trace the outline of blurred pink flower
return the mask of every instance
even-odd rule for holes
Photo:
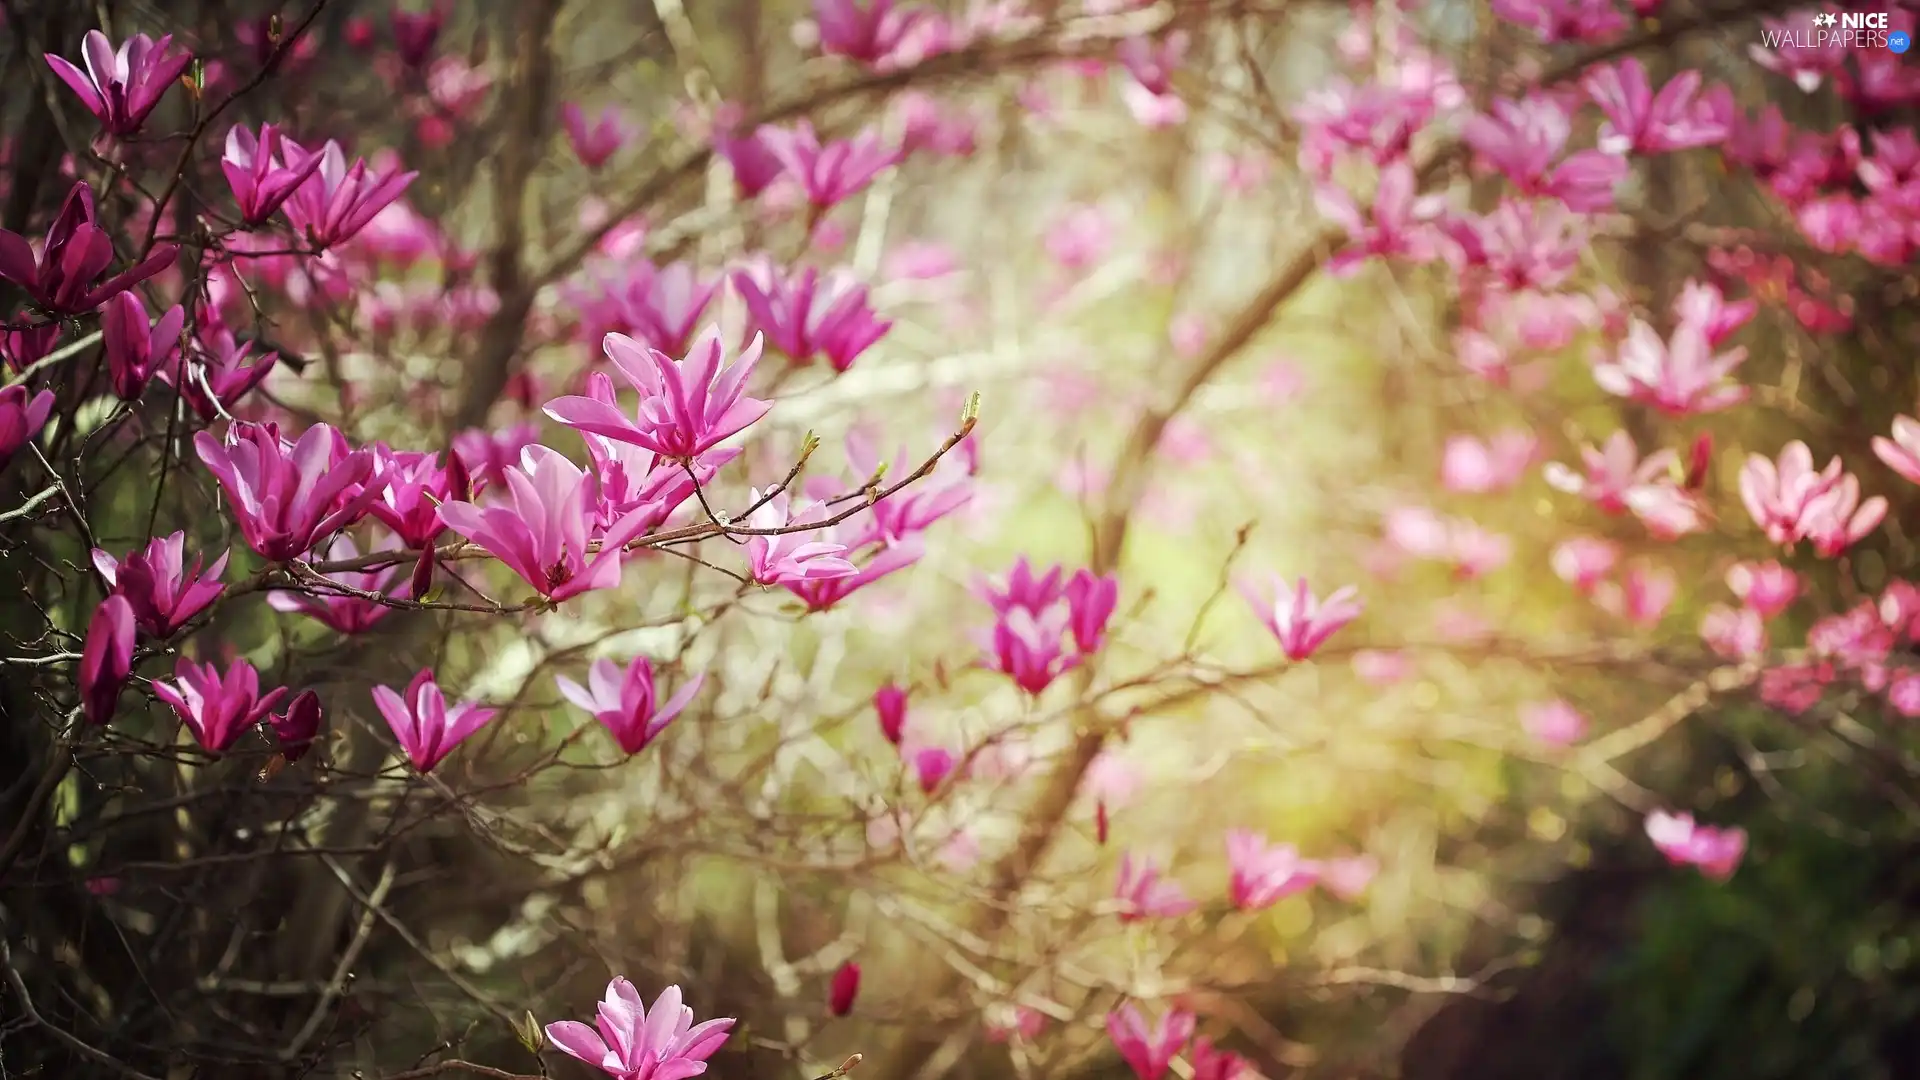
[[[1584,737],[1589,729],[1586,717],[1565,701],[1556,699],[1552,701],[1530,704],[1522,707],[1520,713],[1521,725],[1529,736],[1549,746],[1560,747],[1571,745]]]
[[[1657,849],[1674,865],[1696,865],[1707,876],[1721,881],[1731,877],[1745,854],[1747,839],[1744,830],[1737,828],[1721,829],[1697,824],[1691,814],[1675,814],[1662,810],[1656,810],[1646,815],[1645,830]]]

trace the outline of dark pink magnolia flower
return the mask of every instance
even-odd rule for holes
[[[245,225],[254,228],[267,222],[322,164],[322,155],[306,155],[297,169],[283,163],[278,152],[283,138],[273,124],[263,124],[257,136],[243,125],[236,125],[229,130],[221,163]]]
[[[836,372],[847,371],[856,359],[889,331],[893,323],[877,318],[868,304],[868,289],[849,272],[839,269],[823,275],[817,268],[807,267],[790,276],[782,275],[769,260],[761,259],[730,276],[735,289],[747,307],[749,325],[796,364],[805,364],[822,355]]]
[[[624,752],[630,755],[640,753],[683,711],[704,683],[704,673],[696,675],[665,701],[658,700],[653,667],[645,657],[637,657],[623,670],[610,659],[597,659],[589,669],[586,687],[565,676],[556,676],[556,684],[563,697],[590,714],[611,733]]]
[[[1234,905],[1242,911],[1258,911],[1271,906],[1284,898],[1306,890],[1318,883],[1319,875],[1313,864],[1302,858],[1296,846],[1288,844],[1270,844],[1265,837],[1248,829],[1231,829],[1226,833],[1225,842],[1230,873],[1229,892]]]
[[[1323,215],[1347,231],[1351,243],[1327,261],[1328,272],[1341,276],[1351,275],[1370,257],[1421,263],[1433,260],[1440,256],[1439,231],[1434,225],[1445,206],[1442,195],[1419,196],[1413,166],[1403,159],[1383,167],[1369,215],[1363,215],[1348,193],[1325,183],[1315,188],[1315,203]]]
[[[1533,95],[1519,100],[1499,99],[1493,102],[1491,114],[1469,116],[1462,126],[1462,136],[1482,165],[1503,175],[1520,195],[1558,199],[1576,212],[1589,213],[1608,211],[1615,205],[1614,190],[1630,169],[1622,158],[1596,150],[1577,151],[1559,160],[1573,129],[1565,106],[1546,95]]]
[[[1635,318],[1630,325],[1627,337],[1611,354],[1597,353],[1590,361],[1595,381],[1603,391],[1660,409],[1669,416],[1680,417],[1722,411],[1746,400],[1750,389],[1731,380],[1731,375],[1748,356],[1743,346],[1716,353],[1706,328],[1683,320],[1665,342],[1651,325]]]
[[[293,229],[317,252],[352,239],[376,214],[398,198],[417,176],[417,172],[370,174],[368,163],[358,158],[348,167],[341,147],[331,139],[316,153],[310,153],[287,137],[280,136],[281,154],[289,169],[308,173],[308,177],[281,206]]]
[[[1186,1047],[1194,1032],[1196,1017],[1191,1013],[1177,1009],[1170,1010],[1150,1029],[1136,1006],[1130,1003],[1111,1012],[1106,1019],[1107,1031],[1118,1052],[1133,1070],[1138,1080],[1164,1080],[1173,1059]]]
[[[196,453],[222,486],[244,537],[257,553],[272,561],[294,560],[310,551],[317,540],[360,519],[384,486],[384,478],[375,475],[374,457],[369,449],[348,450],[344,436],[326,424],[315,424],[291,445],[282,439],[277,425],[235,421],[222,441],[203,430],[195,435]]]
[[[1747,840],[1744,830],[1737,828],[1720,829],[1696,824],[1691,814],[1674,814],[1660,809],[1647,814],[1644,830],[1657,849],[1674,865],[1694,865],[1709,877],[1720,881],[1730,878],[1744,856]]]
[[[51,353],[58,342],[62,326],[56,321],[43,323],[16,330],[0,330],[0,363],[17,372],[22,372]],[[8,321],[26,322],[29,316],[23,313]]]
[[[1039,576],[1035,574],[1027,556],[1019,557],[1007,575],[1001,578],[985,577],[975,584],[973,591],[999,615],[1015,608],[1022,608],[1037,611],[1050,607],[1064,595],[1065,568],[1055,565]]]
[[[217,319],[203,319],[195,343],[197,347],[190,358],[183,358],[181,363],[160,368],[154,373],[159,380],[172,386],[203,421],[211,423],[230,411],[272,371],[278,360],[277,353],[269,352],[248,362],[253,343],[239,343],[229,329]]]
[[[435,44],[451,11],[451,0],[437,0],[428,10],[421,12],[409,11],[397,5],[390,12],[390,24],[397,54],[405,65],[416,68],[424,65],[431,56]]]
[[[904,734],[907,712],[907,691],[895,684],[889,683],[878,688],[873,697],[873,704],[883,736],[896,747],[901,745]]]
[[[562,106],[562,123],[576,157],[590,170],[598,170],[634,137],[634,130],[616,106],[606,106],[590,125],[579,103],[569,102]]]
[[[46,54],[44,58],[52,71],[78,95],[84,105],[99,121],[104,132],[122,137],[137,133],[173,83],[179,79],[192,61],[190,54],[167,55],[172,35],[162,36],[157,42],[139,33],[124,41],[117,52],[105,35],[97,30],[87,32],[82,44],[86,71],[58,56]]]
[[[810,121],[801,120],[788,129],[769,125],[759,128],[759,137],[767,152],[779,161],[786,174],[799,184],[809,204],[821,210],[835,206],[865,188],[880,173],[898,163],[902,152],[885,147],[881,134],[869,127],[848,140],[834,140],[822,146]]]
[[[423,549],[431,546],[444,529],[437,505],[450,501],[463,501],[467,495],[459,471],[442,468],[439,454],[414,451],[396,451],[380,443],[371,447],[378,472],[387,480],[379,494],[368,507],[368,512],[392,530],[404,546],[411,549]]]
[[[618,587],[621,577],[623,547],[645,524],[641,511],[630,512],[603,532],[596,551],[588,538],[596,506],[596,480],[557,452],[537,444],[524,449],[521,466],[503,471],[508,498],[483,507],[466,501],[449,501],[438,509],[447,527],[494,555],[550,602],[558,603],[588,591]]]
[[[1240,590],[1262,621],[1280,642],[1284,654],[1292,661],[1306,661],[1333,634],[1362,615],[1363,605],[1354,586],[1341,587],[1322,600],[1314,597],[1304,576],[1291,589],[1277,574],[1264,590],[1243,582]]]
[[[717,126],[710,140],[715,152],[729,163],[740,196],[748,200],[757,197],[783,175],[784,169],[781,159],[773,153],[761,130],[740,136],[729,129],[731,125]]]
[[[144,305],[133,291],[118,293],[107,301],[102,323],[104,344],[112,391],[124,401],[137,401],[155,374],[169,366],[178,356],[185,315],[184,309],[176,303],[151,324]]]
[[[1143,858],[1137,859],[1130,853],[1122,853],[1114,896],[1122,908],[1117,917],[1125,924],[1147,918],[1175,918],[1189,913],[1197,907],[1177,882],[1165,879],[1161,869],[1151,861]]]
[[[467,500],[489,486],[499,483],[505,470],[519,461],[525,448],[537,444],[540,437],[539,426],[529,422],[521,422],[493,432],[473,428],[456,434],[453,439],[453,457],[459,461],[469,478]]]
[[[874,65],[898,51],[918,23],[930,16],[926,10],[897,7],[893,0],[813,0],[814,20],[818,29],[820,50],[823,54],[843,56],[864,64]]]
[[[101,283],[94,283],[115,259],[112,240],[98,224],[92,189],[81,181],[71,189],[57,217],[50,226],[37,256],[30,243],[18,234],[0,228],[0,277],[17,284],[37,307],[52,315],[73,316],[92,312],[108,299],[159,273],[172,263],[179,249],[173,244],[157,244],[140,263]]]
[[[924,553],[918,537],[898,544],[883,547],[856,566],[856,573],[831,577],[812,576],[803,578],[782,580],[780,584],[803,601],[810,613],[830,610],[853,593],[887,576],[917,563]]]
[[[1628,19],[1611,0],[1492,0],[1491,10],[1499,19],[1534,29],[1543,43],[1576,42],[1603,44],[1616,38],[1628,28]]]
[[[1117,606],[1119,583],[1114,575],[1098,576],[1084,569],[1077,572],[1065,585],[1064,595],[1070,614],[1068,627],[1079,653],[1088,654],[1098,651],[1104,642],[1107,625]]]
[[[574,1021],[561,1021],[546,1025],[546,1036],[558,1049],[621,1080],[680,1080],[704,1074],[708,1060],[726,1040],[736,1020],[722,1017],[694,1025],[692,1010],[683,1006],[681,989],[676,985],[665,988],[648,1011],[634,985],[622,976],[610,981],[593,1026]]]
[[[861,967],[856,963],[850,960],[845,962],[836,970],[829,987],[829,1011],[831,1015],[839,1017],[848,1015],[851,1011],[858,993],[861,977]]]
[[[174,684],[156,680],[151,685],[156,696],[169,705],[194,734],[201,747],[213,753],[226,752],[245,731],[260,722],[287,691],[280,687],[261,695],[257,670],[243,658],[232,661],[224,677],[214,664],[199,665],[183,656],[176,661]]]
[[[694,343],[684,363],[621,334],[608,334],[603,345],[609,360],[641,397],[636,416],[629,418],[615,405],[582,396],[561,397],[547,404],[546,415],[580,431],[635,445],[673,459],[687,459],[708,450],[760,420],[772,407],[772,403],[745,396],[746,383],[763,352],[763,338],[757,334],[733,364],[721,369],[725,352],[718,327],[713,325]]]
[[[1754,659],[1764,654],[1768,644],[1768,630],[1762,616],[1751,608],[1730,608],[1723,605],[1712,605],[1704,612],[1700,630],[1701,639],[1715,654],[1725,659],[1739,661]]]
[[[1083,657],[1063,649],[1063,638],[1067,633],[1072,614],[1064,604],[1054,604],[1041,609],[1032,609],[1023,606],[1011,607],[1001,613],[983,643],[986,649],[985,667],[1007,675],[1024,692],[1037,696],[1062,674],[1078,666]]]
[[[1876,456],[1893,471],[1910,482],[1920,485],[1920,422],[1901,414],[1894,419],[1891,430],[1892,439],[1876,435],[1872,440],[1872,448]]]
[[[930,95],[911,90],[895,99],[894,111],[899,122],[902,151],[909,153],[924,151],[940,156],[953,157],[969,157],[977,150],[979,119],[971,114],[944,112],[940,103]]]
[[[26,386],[17,384],[0,389],[0,466],[5,466],[17,451],[28,444],[42,430],[56,400],[52,391],[43,390],[33,395]]]
[[[914,750],[908,755],[915,778],[923,793],[932,794],[953,771],[957,761],[953,752],[945,747],[922,747]]]
[[[324,721],[324,714],[317,694],[309,688],[296,695],[284,713],[270,714],[267,719],[279,742],[282,757],[289,763],[299,761],[309,751]]]
[[[1716,144],[1727,138],[1728,124],[1715,115],[1709,98],[1695,99],[1703,80],[1700,71],[1683,71],[1655,93],[1638,58],[1629,57],[1614,64],[1592,67],[1582,79],[1582,86],[1607,118],[1598,140],[1599,149],[1614,154],[1657,154]]]
[[[1031,1042],[1046,1028],[1047,1015],[1029,1007],[1003,1005],[999,1008],[990,1009],[984,1018],[987,1038],[992,1042],[1001,1043],[1016,1041]]]
[[[1520,720],[1523,730],[1532,738],[1548,746],[1565,748],[1585,737],[1589,726],[1586,717],[1564,700],[1555,700],[1529,704],[1520,709]]]
[[[328,591],[324,586],[315,586],[312,592],[277,590],[269,592],[266,598],[268,606],[283,613],[307,615],[337,633],[349,636],[362,633],[394,610],[386,604],[341,592]],[[398,564],[374,569],[325,572],[321,576],[348,589],[385,595],[400,600],[411,599],[414,594],[411,580],[401,582],[397,588],[386,588],[399,571]],[[345,561],[358,558],[361,552],[350,536],[341,534],[328,546],[323,561]],[[395,550],[396,545],[390,540],[385,546],[375,548],[375,552]]]
[[[1234,1053],[1217,1049],[1207,1037],[1201,1037],[1194,1041],[1191,1051],[1191,1064],[1193,1072],[1193,1080],[1254,1080],[1254,1070],[1250,1062]]]
[[[94,566],[116,595],[124,596],[132,607],[139,627],[155,638],[168,638],[221,595],[225,586],[219,581],[229,559],[226,551],[202,574],[202,558],[197,555],[191,567],[184,566],[184,531],[177,531],[167,536],[151,540],[143,550],[133,551],[117,562],[105,550],[93,549],[91,557]]]
[[[388,723],[402,749],[419,772],[428,773],[463,740],[491,720],[498,711],[469,701],[449,706],[429,667],[418,672],[401,694],[384,685],[374,687],[371,692],[374,703]]]
[[[1739,487],[1743,503],[1770,541],[1790,548],[1803,540],[1812,541],[1815,553],[1822,558],[1833,558],[1874,530],[1887,513],[1888,500],[1877,496],[1861,502],[1858,478],[1847,471],[1837,456],[1823,470],[1815,471],[1810,449],[1797,439],[1785,447],[1776,462],[1754,453],[1740,472]]]
[[[90,621],[77,675],[82,715],[88,724],[105,725],[113,718],[119,694],[131,672],[136,633],[135,614],[128,600],[117,593],[107,597],[95,610]]]
[[[945,457],[923,481],[871,504],[869,524],[848,546],[857,548],[873,542],[888,545],[902,544],[969,503],[973,487],[964,461]],[[855,473],[857,484],[864,484],[887,466],[867,439],[856,432],[848,435],[846,456]],[[909,468],[912,460],[903,446],[892,461],[894,467]],[[825,499],[848,492],[823,492],[815,497]]]
[[[1162,41],[1156,42],[1142,35],[1125,39],[1118,47],[1117,56],[1126,71],[1139,86],[1154,95],[1165,95],[1171,92],[1173,72],[1181,66],[1191,39],[1186,31],[1173,31]]]
[[[791,509],[788,495],[783,492],[765,501],[746,516],[744,524],[748,529],[771,530],[795,527],[795,531],[750,536],[745,547],[750,579],[763,586],[810,580],[848,577],[858,573],[860,569],[841,555],[848,549],[815,531],[798,528],[825,520],[828,515],[827,507],[818,503]],[[758,489],[750,489],[749,505],[762,503],[762,496]]]
[[[740,452],[733,448],[708,451],[694,459],[690,469],[636,445],[615,441],[593,433],[582,432],[598,483],[596,509],[592,530],[597,537],[631,512],[640,512],[643,534],[668,520],[693,494],[697,484],[703,486]],[[588,396],[617,408],[617,400],[610,377],[599,371],[588,375]]]
[[[1755,612],[1763,619],[1770,619],[1784,612],[1799,593],[1798,575],[1775,560],[1763,563],[1739,562],[1727,570],[1725,582],[1744,607]]]

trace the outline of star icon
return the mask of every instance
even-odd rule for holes
[[[1831,27],[1837,23],[1837,19],[1835,15],[1831,13],[1822,13],[1815,16],[1814,20],[1815,26],[1820,26]]]

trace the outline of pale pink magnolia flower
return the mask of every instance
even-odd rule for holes
[[[1751,320],[1758,310],[1758,300],[1752,297],[1736,302],[1727,302],[1722,288],[1712,283],[1689,279],[1684,284],[1672,307],[1673,314],[1680,324],[1692,326],[1703,332],[1710,347],[1716,347],[1734,332]]]
[[[1200,422],[1185,416],[1172,418],[1166,425],[1156,448],[1158,453],[1165,459],[1184,464],[1195,464],[1203,462],[1210,458],[1214,452],[1211,436],[1206,426]]]
[[[1297,848],[1290,844],[1270,844],[1264,836],[1247,829],[1231,829],[1226,833],[1225,840],[1230,874],[1229,893],[1236,907],[1244,911],[1258,911],[1271,906],[1284,898],[1304,891],[1319,883],[1319,867],[1301,856]]]
[[[1267,404],[1275,406],[1287,404],[1301,396],[1305,388],[1305,377],[1298,364],[1285,357],[1273,360],[1266,365],[1256,383],[1257,390]]]
[[[1666,568],[1637,564],[1627,569],[1620,582],[1604,582],[1595,588],[1593,598],[1597,606],[1610,613],[1625,618],[1642,627],[1651,628],[1658,625],[1677,593],[1677,579],[1672,571]]]
[[[1103,466],[1082,457],[1071,459],[1060,466],[1055,475],[1055,482],[1061,493],[1074,498],[1088,498],[1097,497],[1105,491],[1111,479],[1109,471]]]
[[[1762,563],[1744,562],[1735,564],[1726,572],[1725,581],[1729,588],[1745,607],[1754,611],[1763,619],[1770,619],[1785,611],[1799,593],[1799,579],[1794,572],[1775,560]]]
[[[883,277],[893,281],[929,281],[950,276],[960,269],[959,259],[949,246],[931,241],[909,241],[892,250],[883,262]]]
[[[1341,587],[1322,600],[1311,593],[1307,578],[1301,577],[1291,589],[1276,573],[1264,589],[1242,582],[1239,589],[1261,620],[1280,642],[1282,650],[1290,661],[1306,661],[1333,634],[1359,617],[1363,611],[1363,605],[1354,586]]]
[[[610,981],[593,1026],[569,1020],[548,1024],[544,1031],[554,1047],[621,1080],[684,1080],[705,1073],[709,1058],[723,1045],[736,1021],[732,1018],[717,1018],[694,1025],[692,1009],[684,1007],[681,989],[675,984],[663,990],[649,1011],[634,985],[623,976]]]
[[[1883,623],[1910,641],[1920,641],[1920,587],[1908,581],[1897,580],[1890,583],[1883,591],[1877,602]]]
[[[1171,92],[1157,94],[1132,80],[1121,85],[1120,94],[1121,100],[1135,120],[1145,128],[1156,130],[1179,126],[1187,120],[1189,113],[1185,100]]]
[[[1484,442],[1471,434],[1459,433],[1449,436],[1443,448],[1440,472],[1442,485],[1447,490],[1458,493],[1486,493],[1504,490],[1517,484],[1532,464],[1537,450],[1537,438],[1521,428],[1501,432]]]
[[[1130,853],[1122,853],[1114,897],[1123,905],[1118,917],[1124,924],[1147,918],[1177,918],[1194,910],[1197,906],[1177,882],[1165,879],[1162,870],[1153,862],[1143,858],[1137,859]]]
[[[1232,154],[1222,151],[1208,153],[1203,160],[1203,172],[1209,180],[1226,192],[1237,195],[1247,195],[1264,186],[1271,178],[1273,167],[1271,159],[1260,153]]]
[[[1387,686],[1403,681],[1413,673],[1414,662],[1411,656],[1403,651],[1391,650],[1363,649],[1354,653],[1351,664],[1356,676],[1373,686]]]
[[[1333,857],[1315,861],[1311,864],[1317,872],[1320,886],[1340,900],[1353,901],[1364,895],[1379,872],[1379,860],[1373,856],[1364,854]]]
[[[1575,269],[1586,242],[1584,218],[1556,202],[1538,204],[1510,198],[1501,202],[1494,211],[1480,218],[1454,218],[1444,228],[1458,249],[1447,253],[1460,269],[1479,268],[1486,272],[1493,287],[1506,291],[1549,290],[1559,287]]]
[[[1731,373],[1747,358],[1744,346],[1716,354],[1706,328],[1682,320],[1666,342],[1651,325],[1636,319],[1631,322],[1626,339],[1611,354],[1597,351],[1590,363],[1597,386],[1608,393],[1653,406],[1674,417],[1718,412],[1747,400],[1749,388],[1731,381]]]
[[[1836,679],[1836,671],[1831,663],[1822,662],[1807,664],[1790,664],[1771,667],[1762,672],[1757,694],[1763,703],[1792,715],[1801,715],[1821,701],[1827,689]]]
[[[1858,676],[1865,690],[1877,692],[1885,687],[1888,674],[1886,663],[1896,643],[1895,634],[1881,619],[1878,606],[1873,600],[1864,600],[1848,610],[1819,619],[1809,628],[1806,639],[1809,652],[1818,657],[1831,659]]]
[[[1658,154],[1719,143],[1728,136],[1728,124],[1716,115],[1711,94],[1695,99],[1702,82],[1700,71],[1682,70],[1655,94],[1643,65],[1637,58],[1629,57],[1616,63],[1590,68],[1581,84],[1606,117],[1597,142],[1598,148],[1612,154]]]
[[[1184,312],[1175,316],[1170,322],[1168,336],[1175,355],[1185,359],[1191,359],[1198,356],[1205,350],[1212,333],[1212,329],[1208,319],[1199,313]]]
[[[1767,647],[1768,632],[1762,614],[1750,607],[1734,608],[1718,604],[1710,606],[1703,616],[1700,631],[1703,642],[1717,655],[1729,660],[1742,661],[1756,658],[1763,654]]]
[[[1565,700],[1556,699],[1551,701],[1528,704],[1520,709],[1521,726],[1528,735],[1541,743],[1554,747],[1566,747],[1585,737],[1589,727],[1588,719]]]
[[[1044,235],[1043,244],[1050,258],[1063,268],[1072,271],[1085,271],[1102,261],[1112,250],[1117,230],[1107,213],[1099,206],[1077,206],[1066,209]]]
[[[1835,456],[1824,470],[1815,471],[1811,452],[1805,443],[1795,440],[1784,449],[1776,462],[1754,453],[1740,472],[1739,485],[1742,502],[1771,542],[1790,548],[1805,539],[1812,542],[1815,553],[1822,558],[1833,558],[1873,531],[1887,514],[1887,500],[1877,496],[1861,502],[1858,478],[1845,470],[1841,459]]]
[[[1138,1080],[1164,1080],[1173,1059],[1190,1043],[1195,1027],[1195,1015],[1178,1009],[1170,1010],[1150,1029],[1136,1006],[1130,1003],[1111,1012],[1106,1019],[1107,1031],[1118,1052],[1133,1070]]]
[[[982,851],[978,838],[969,830],[961,827],[951,832],[939,846],[935,856],[942,868],[952,874],[965,874],[978,864]]]
[[[1920,422],[1902,414],[1894,419],[1891,430],[1892,438],[1876,435],[1872,440],[1872,448],[1876,456],[1891,469],[1909,482],[1920,484]]]
[[[1446,207],[1444,195],[1419,195],[1418,182],[1410,163],[1401,158],[1382,168],[1369,213],[1363,214],[1351,196],[1341,189],[1324,183],[1315,187],[1315,202],[1322,215],[1348,232],[1349,244],[1327,261],[1327,271],[1337,276],[1349,276],[1371,257],[1419,263],[1432,261],[1440,256],[1439,233],[1434,225]]]
[[[1723,829],[1697,824],[1691,814],[1657,810],[1647,814],[1644,830],[1655,846],[1673,865],[1696,865],[1705,875],[1716,880],[1725,880],[1731,877],[1744,856],[1747,840],[1744,830],[1736,827]]]
[[[847,549],[844,545],[816,539],[817,532],[795,531],[749,536],[746,547],[750,578],[758,584],[767,585],[850,576],[859,573],[859,568],[841,556]],[[812,524],[828,518],[827,507],[817,503],[790,510],[788,494],[783,492],[767,500],[747,515],[744,526],[754,529],[775,529]],[[750,489],[748,505],[761,504],[763,494],[757,489]]]
[[[1116,809],[1131,803],[1138,793],[1143,781],[1140,770],[1120,754],[1108,749],[1097,755],[1082,778],[1080,792],[1083,797]]]
[[[1920,672],[1909,669],[1895,674],[1886,690],[1886,697],[1889,704],[1904,717],[1912,718],[1920,715]]]
[[[1447,555],[1452,563],[1456,576],[1464,580],[1479,578],[1507,564],[1512,556],[1512,540],[1507,535],[1491,531],[1466,518],[1454,518],[1447,523]]]
[[[1550,556],[1550,566],[1557,577],[1584,593],[1590,593],[1612,572],[1620,557],[1619,546],[1611,541],[1594,537],[1573,537],[1556,545]]]
[[[1435,635],[1443,641],[1458,644],[1470,644],[1488,639],[1494,632],[1494,628],[1485,615],[1462,602],[1449,602],[1436,606],[1433,616],[1433,626]]]
[[[498,710],[470,702],[461,702],[450,707],[430,668],[423,668],[414,676],[402,695],[383,685],[374,687],[371,692],[376,707],[388,723],[401,747],[418,771],[428,773],[461,742],[491,720]]]
[[[1618,514],[1630,510],[1629,499],[1632,491],[1664,482],[1671,483],[1680,466],[1678,454],[1669,449],[1658,450],[1642,459],[1631,435],[1620,429],[1599,448],[1586,444],[1580,448],[1582,471],[1578,472],[1559,462],[1551,462],[1544,466],[1543,474],[1548,484],[1557,490],[1585,498],[1605,513]]]

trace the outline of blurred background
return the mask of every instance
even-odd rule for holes
[[[978,424],[925,481],[970,497],[928,533],[922,559],[825,611],[652,551],[629,563],[626,584],[538,617],[404,611],[349,639],[265,605],[225,608],[198,641],[323,692],[331,731],[319,759],[262,780],[258,760],[115,787],[80,769],[4,889],[6,932],[39,943],[38,1011],[155,1076],[420,1076],[455,1058],[514,1074],[587,1075],[577,1062],[517,1046],[516,1025],[585,1017],[613,973],[653,994],[678,983],[696,1015],[740,1018],[709,1076],[815,1077],[857,1052],[870,1079],[1129,1076],[1102,1025],[1119,1001],[1179,1005],[1265,1077],[1867,1078],[1920,1076],[1915,767],[1911,723],[1857,687],[1783,709],[1700,639],[1733,562],[1775,557],[1738,499],[1740,464],[1802,438],[1893,502],[1886,526],[1839,559],[1790,558],[1803,598],[1770,627],[1780,649],[1911,571],[1920,502],[1868,445],[1916,405],[1913,243],[1874,253],[1822,242],[1799,209],[1820,194],[1866,192],[1852,168],[1915,121],[1920,69],[1892,54],[1781,62],[1761,31],[1811,17],[1775,2],[1318,4],[1286,0],[937,4],[946,34],[865,66],[822,53],[813,6],[796,0],[476,0],[408,5],[5,1],[4,227],[37,237],[74,178],[171,168],[179,139],[101,152],[39,56],[77,57],[85,31],[168,33],[202,60],[200,104],[177,91],[156,130],[194,130],[209,103],[249,85],[203,142],[172,230],[223,199],[213,148],[229,123],[269,121],[421,175],[354,243],[305,266],[252,233],[253,254],[191,279],[252,311],[246,337],[281,354],[260,414],[335,422],[355,440],[437,450],[465,431],[510,446],[516,424],[578,459],[581,444],[538,406],[578,387],[605,331],[634,332],[622,295],[676,262],[702,283],[759,259],[846,269],[893,328],[846,370],[768,362],[756,391],[779,402],[714,490],[741,508],[819,438],[806,474],[853,491],[884,461],[898,478],[937,452],[978,393]],[[1579,74],[1632,55],[1659,83],[1686,70],[1730,94],[1739,118],[1721,145],[1637,159],[1556,287],[1488,315],[1457,265],[1375,258],[1338,277],[1323,264],[1347,239],[1316,203],[1316,188],[1371,190],[1366,169],[1320,170],[1314,133],[1356,128],[1460,212],[1490,214],[1509,188],[1460,146],[1462,118],[1538,83],[1568,102],[1575,146],[1596,138]],[[1600,391],[1589,366],[1631,312],[1663,332],[1688,281],[1754,299],[1740,409],[1679,419]],[[1119,575],[1120,602],[1097,662],[1033,696],[977,662],[995,616],[977,590],[1020,560]],[[1684,458],[1704,435],[1703,528],[1669,543],[1548,483],[1545,470],[1620,432]],[[868,131],[912,152],[860,194],[821,214],[778,186],[751,199],[714,135],[806,119],[827,139]],[[426,783],[395,784],[367,690],[423,668],[503,714]],[[652,747],[628,760],[553,688],[594,659],[639,657],[704,691]],[[159,438],[89,480],[98,543],[122,551],[163,515],[218,552],[224,524],[185,482],[153,494]],[[1227,902],[1224,833],[1248,828],[1350,871],[1253,913]],[[1302,664],[1288,664],[1240,588],[1358,586],[1366,612]],[[9,650],[51,609],[75,626],[92,603],[40,564],[85,558],[14,523],[4,552]],[[1665,862],[1641,826],[1663,806],[1748,830],[1748,858],[1725,882]],[[240,860],[217,824],[314,808],[306,836],[328,860]],[[0,1013],[0,1075],[89,1076],[112,1070],[38,1039],[11,999]],[[7,668],[7,831],[38,768],[33,674]],[[1199,906],[1170,920],[1114,919],[1122,855],[1161,867]],[[1769,105],[1836,164],[1789,201],[1760,125]],[[1574,536],[1610,544],[1626,577],[1584,596],[1555,553]],[[906,753],[881,738],[872,699],[888,683],[908,692]],[[1164,93],[1123,50],[1185,40]],[[954,753],[954,780],[923,791],[909,763],[932,746]],[[564,108],[607,123],[605,160],[588,165]],[[701,317],[744,337],[745,305],[725,287]],[[425,53],[408,59],[394,11],[436,21]],[[828,984],[857,963],[858,996],[836,1017]],[[141,224],[131,180],[102,211]],[[351,979],[314,1002],[352,941]],[[1555,296],[1590,304],[1553,332]],[[706,541],[700,558],[737,565],[726,540]]]

